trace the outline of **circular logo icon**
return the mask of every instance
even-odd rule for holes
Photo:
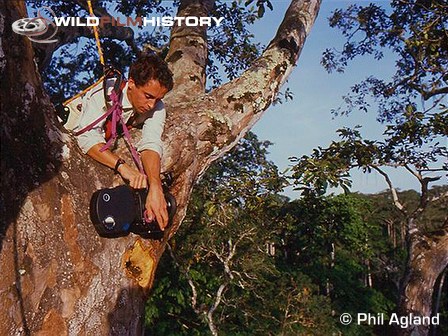
[[[107,193],[105,193],[102,198],[104,198],[102,199],[106,202],[109,202],[110,200],[110,195]]]
[[[345,325],[349,325],[352,321],[352,317],[351,315],[347,313],[343,313],[342,315],[341,313],[340,320],[341,324]]]
[[[58,30],[57,26],[52,20],[55,16],[55,14],[50,7],[41,7],[37,12],[37,17],[33,18],[23,18],[15,21],[12,25],[12,29],[15,33],[26,36],[32,41],[38,43],[52,43],[59,41],[56,39],[51,40],[56,34]],[[42,37],[42,35],[46,34],[50,27],[53,29],[49,32],[50,36]],[[49,18],[44,16],[45,14],[51,18]],[[42,38],[35,38],[40,36]]]
[[[40,18],[24,18],[16,21],[12,24],[12,28],[15,33],[24,35],[29,36],[38,36],[44,33],[48,30],[48,26],[46,23],[46,21]]]

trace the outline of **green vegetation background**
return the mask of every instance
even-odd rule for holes
[[[154,287],[146,307],[147,335],[210,335],[209,324],[211,320],[221,335],[328,335],[341,333],[345,335],[385,335],[394,333],[385,326],[352,325],[344,326],[338,320],[343,312],[354,316],[358,313],[384,314],[386,320],[396,308],[406,255],[403,223],[392,204],[389,191],[373,195],[347,194],[324,196],[309,195],[293,201],[281,195],[280,191],[285,182],[274,164],[266,159],[269,142],[261,142],[250,132],[232,152],[212,166],[195,188],[186,220],[172,241],[159,266]],[[423,221],[427,231],[435,230],[443,223],[445,211],[443,203],[435,203],[428,210]],[[418,192],[410,190],[401,192],[400,196],[406,205],[417,206],[419,199]],[[441,307],[442,322],[438,334],[447,334],[447,299],[445,295]],[[432,188],[431,193],[435,194],[448,191],[448,186]],[[217,293],[223,285],[221,301],[216,305]]]

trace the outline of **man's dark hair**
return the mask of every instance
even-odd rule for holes
[[[158,80],[160,84],[170,91],[173,87],[173,74],[169,69],[167,63],[161,58],[155,54],[145,54],[138,57],[136,61],[131,65],[129,73],[129,77],[132,78],[137,86],[142,86],[146,84],[149,80]]]

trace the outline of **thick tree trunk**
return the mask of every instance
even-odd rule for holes
[[[404,277],[402,285],[402,291],[400,296],[399,311],[399,316],[409,316],[412,314],[415,316],[431,316],[433,304],[433,297],[436,281],[448,265],[448,230],[446,229],[428,237],[413,237],[413,242],[411,243],[410,254],[408,260],[407,271]],[[397,328],[397,334],[403,336],[424,336],[428,335],[430,329],[430,325],[421,325],[413,324],[406,328]]]
[[[1,15],[1,123],[2,159],[1,163],[2,197],[1,208],[2,212],[0,303],[3,312],[0,327],[0,335],[43,334],[53,335],[117,334],[136,334],[141,329],[144,301],[141,288],[124,275],[120,268],[122,253],[130,243],[130,238],[108,240],[99,238],[88,221],[88,204],[91,193],[96,189],[110,184],[111,173],[81,156],[72,139],[57,129],[54,110],[42,88],[42,84],[34,63],[31,45],[28,39],[11,31],[11,23],[26,15],[24,1],[0,3]]]
[[[89,220],[88,209],[92,191],[112,185],[113,173],[81,155],[72,137],[58,128],[53,107],[43,90],[29,39],[11,32],[11,23],[26,16],[24,1],[8,1],[0,3],[1,134],[2,147],[1,172],[2,186],[1,203],[0,305],[3,311],[0,326],[0,335],[89,335],[93,334],[136,335],[142,332],[144,294],[151,286],[155,270],[168,238],[175,233],[184,217],[194,183],[210,164],[234,146],[267,109],[295,64],[319,9],[320,0],[305,1],[294,0],[274,40],[256,63],[239,78],[208,94],[204,92],[204,74],[194,67],[196,73],[190,72],[195,53],[191,46],[196,46],[196,57],[205,57],[206,53],[202,35],[186,30],[174,36],[170,63],[175,69],[176,78],[184,78],[166,100],[169,113],[164,141],[166,148],[163,163],[164,169],[174,172],[175,182],[172,191],[178,201],[178,211],[171,228],[162,241],[144,241],[133,235],[115,239],[99,238]],[[205,5],[196,10],[207,10],[209,3],[201,1],[185,1],[179,10],[192,14],[190,6]],[[205,63],[199,58],[197,65],[204,67]],[[187,90],[195,91],[196,95],[186,95]],[[176,48],[182,52],[174,56]]]

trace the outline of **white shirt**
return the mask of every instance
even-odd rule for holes
[[[161,158],[163,151],[161,137],[164,129],[166,114],[163,102],[158,100],[153,109],[143,114],[135,112],[135,120],[132,125],[138,125],[143,124],[140,141],[136,145],[137,150],[140,152],[144,150],[152,150],[158,153]],[[102,82],[86,93],[82,100],[82,115],[79,121],[79,125],[74,129],[75,133],[88,125],[98,118],[107,111],[104,96]],[[85,154],[96,144],[106,142],[103,127],[106,120],[102,120],[90,130],[81,134],[76,137],[81,150]],[[122,116],[126,124],[134,112],[132,106],[127,97],[128,84],[127,83],[122,92],[122,103],[123,111]],[[110,80],[107,84],[108,92],[112,89],[114,80]]]

